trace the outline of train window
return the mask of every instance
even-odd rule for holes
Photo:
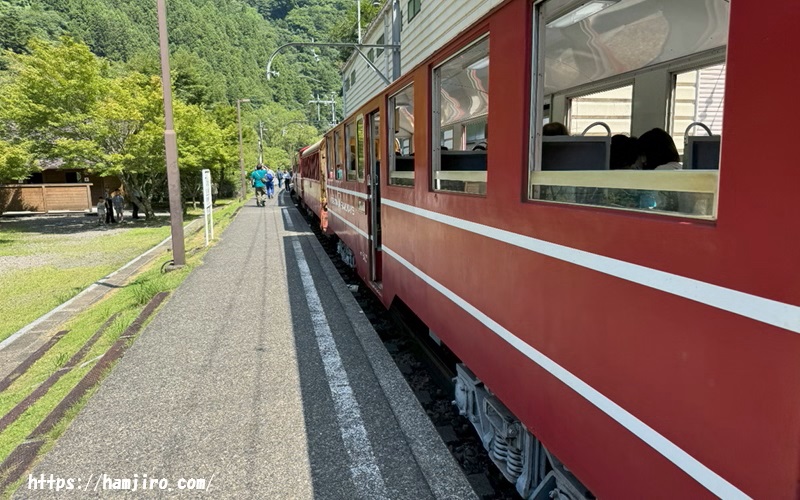
[[[389,130],[389,143],[394,145],[390,149],[389,171],[389,184],[401,186],[414,186],[414,168],[415,164],[414,155],[414,88],[411,84],[389,98],[389,109],[392,114],[389,121],[392,125]]]
[[[342,143],[340,131],[336,130],[334,133],[335,162],[335,177],[337,180],[341,180],[344,178],[343,165],[343,143]]]
[[[326,137],[326,163],[325,163],[327,174],[329,178],[333,178],[335,174],[336,167],[335,162],[335,149],[334,136],[330,135]]]
[[[356,154],[357,160],[356,164],[357,170],[357,177],[359,181],[364,181],[365,162],[364,159],[364,123],[363,116],[358,116],[356,123],[357,135]]]
[[[447,148],[452,151],[453,145],[454,130],[452,127],[447,129],[442,130],[441,144],[443,148]]]
[[[570,99],[568,129],[576,134],[584,132],[584,135],[592,136],[597,135],[614,135],[619,134],[630,135],[631,131],[632,102],[633,98],[633,84],[574,97]],[[610,131],[598,124],[598,121],[608,126]]]
[[[463,126],[464,149],[469,150],[480,150],[481,147],[485,148],[485,146],[487,139],[487,127],[486,120],[484,119],[480,121],[467,124]]]
[[[489,106],[489,37],[484,37],[433,70],[433,112],[432,137],[439,139],[432,141],[433,179],[433,189],[482,195],[486,194],[487,165],[486,128]],[[444,134],[452,130],[452,137]]]
[[[530,152],[529,198],[537,200],[615,208],[709,219],[716,219],[718,179],[719,138],[724,88],[724,64],[710,65],[724,60],[728,35],[729,1],[711,0],[665,2],[654,0],[587,2],[583,0],[544,0],[535,4],[533,39],[534,48]],[[713,122],[716,129],[701,122]]]
[[[714,141],[702,139],[698,140],[693,138],[706,136],[719,137],[722,131],[722,120],[724,103],[725,73],[726,65],[722,63],[673,74],[673,87],[670,130],[679,153],[684,156],[684,162],[693,158],[687,158],[685,151],[687,143],[691,140],[693,145],[699,141]]]
[[[351,122],[345,126],[345,140],[347,145],[346,152],[346,180],[351,181],[356,180],[358,156],[357,154],[358,144],[356,133],[356,122]]]

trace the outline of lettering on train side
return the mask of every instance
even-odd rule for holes
[[[332,197],[329,201],[329,203],[338,208],[342,211],[351,214],[355,214],[355,207],[352,205],[342,201],[337,197]]]

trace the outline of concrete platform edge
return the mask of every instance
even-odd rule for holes
[[[324,270],[356,333],[376,376],[414,456],[432,492],[438,499],[472,499],[477,498],[465,475],[452,456],[389,354],[379,339],[377,334],[346,287],[345,283],[319,242],[314,239],[311,243],[316,256]]]

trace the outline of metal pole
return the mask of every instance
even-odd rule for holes
[[[357,21],[358,37],[357,37],[359,46],[362,42],[361,20],[361,0],[356,0],[357,2]]]
[[[392,77],[394,81],[400,77],[401,69],[401,60],[400,45],[401,41],[400,37],[401,21],[402,12],[399,4],[399,0],[392,0],[392,44],[394,47],[392,50]]]
[[[240,173],[241,178],[240,195],[239,199],[243,200],[246,194],[245,173],[243,153],[241,118],[241,102],[249,102],[249,99],[237,99],[237,119],[238,129]]]
[[[263,121],[259,121],[259,164],[263,164]]]
[[[173,267],[181,267],[185,265],[185,247],[183,225],[183,218],[181,202],[180,180],[178,168],[178,161],[177,144],[173,121],[171,88],[165,0],[157,0],[157,8],[159,31],[160,52],[165,121],[165,146],[170,212],[171,238],[173,257]]]

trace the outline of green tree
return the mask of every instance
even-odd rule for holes
[[[179,150],[179,162],[182,190],[184,197],[192,200],[194,206],[202,192],[201,170],[207,169],[211,171],[212,179],[219,179],[225,166],[234,162],[238,153],[224,137],[226,130],[220,127],[209,112],[198,106],[185,104],[178,102],[175,107],[176,130]]]
[[[14,181],[25,180],[36,167],[33,156],[29,150],[30,144],[25,142],[13,144],[0,138],[0,185]],[[0,189],[0,213],[1,215],[7,202],[6,196],[9,194],[6,190]]]
[[[160,79],[156,77],[147,77],[138,73],[132,73],[110,82],[106,96],[97,102],[91,112],[92,138],[97,147],[97,160],[91,168],[101,175],[115,175],[119,177],[126,191],[149,219],[154,216],[152,201],[156,194],[163,192],[166,181],[166,173],[163,137],[164,129],[163,108]]]
[[[105,65],[92,54],[88,47],[64,36],[57,44],[33,39],[29,46],[30,54],[10,54],[11,66],[9,82],[0,92],[0,119],[4,121],[7,129],[19,139],[33,140],[33,153],[43,158],[58,158],[70,165],[82,167],[88,166],[86,152],[91,133],[88,127],[90,120],[90,112],[98,100],[106,91],[107,79],[102,76]]]

